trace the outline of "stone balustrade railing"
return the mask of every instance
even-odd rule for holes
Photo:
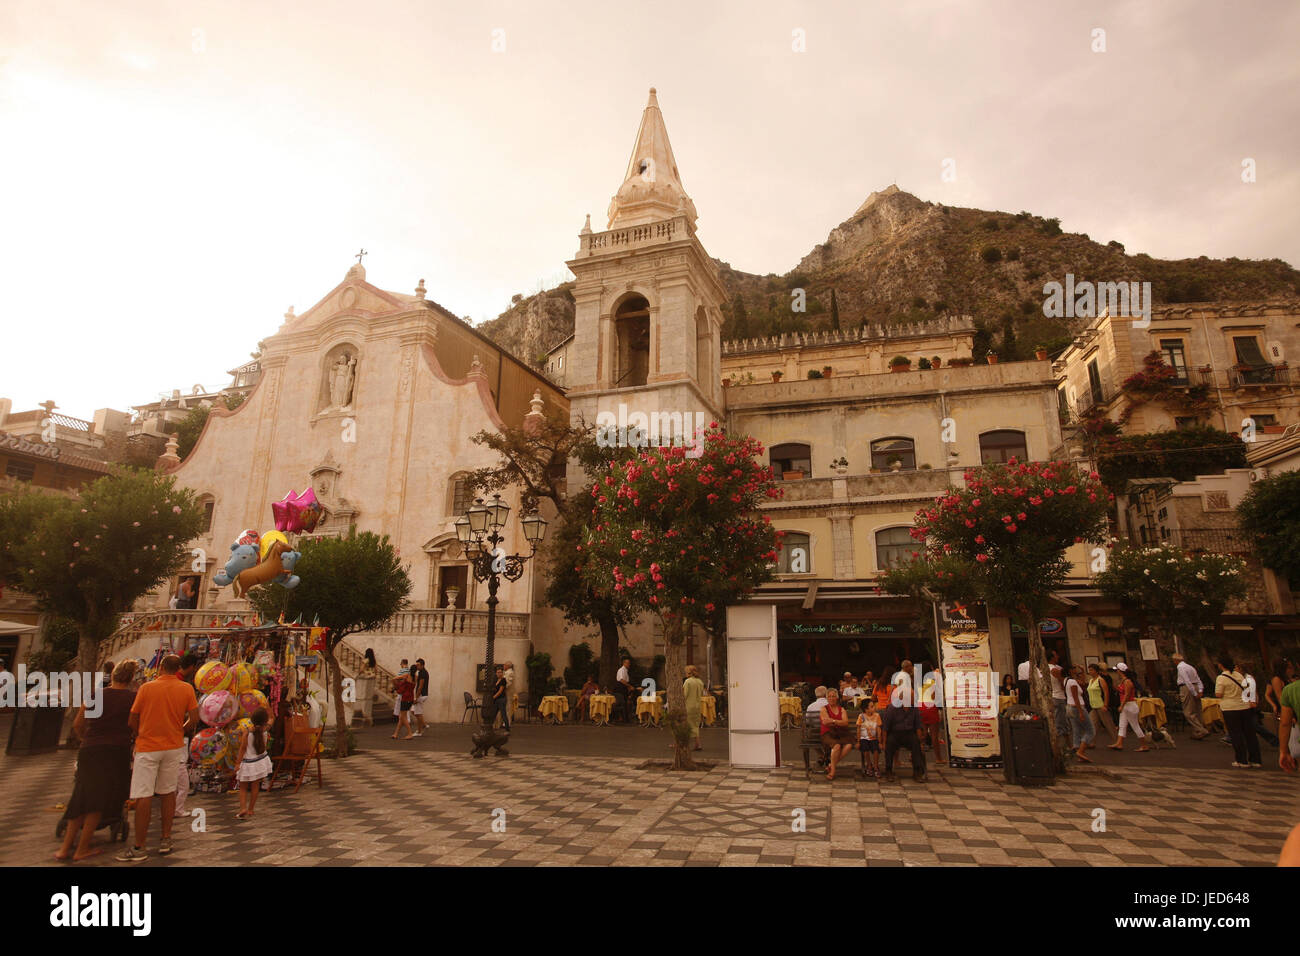
[[[445,609],[406,610],[398,612],[379,628],[378,633],[471,635],[487,635],[487,610]],[[497,611],[496,617],[496,637],[527,637],[528,614]]]
[[[974,330],[974,318],[968,314],[958,315],[944,315],[914,323],[873,323],[845,330],[799,331],[764,337],[723,341],[720,346],[723,356],[794,348],[906,339],[906,338],[949,334]]]
[[[664,242],[685,236],[686,232],[684,219],[679,218],[670,220],[582,235],[579,256],[587,256],[599,252],[659,242]]]

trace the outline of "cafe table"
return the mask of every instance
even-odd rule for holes
[[[664,701],[657,695],[653,697],[647,697],[643,695],[637,698],[636,713],[637,718],[642,726],[659,726],[664,708]]]
[[[543,721],[557,724],[564,720],[569,710],[569,704],[566,696],[554,695],[543,697],[538,707],[538,711]]]
[[[792,728],[797,726],[803,713],[802,701],[800,697],[783,695],[779,697],[780,719],[783,726]]]
[[[1139,723],[1145,730],[1149,731],[1165,727],[1167,722],[1167,714],[1163,699],[1152,697],[1142,697],[1137,699],[1139,707]]]
[[[592,695],[589,699],[589,714],[593,723],[608,726],[613,705],[616,699],[614,695],[605,695]]]
[[[1202,697],[1201,701],[1202,711],[1202,722],[1207,729],[1216,722],[1226,725],[1223,720],[1219,699],[1208,697]]]

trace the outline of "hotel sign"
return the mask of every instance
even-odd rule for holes
[[[0,431],[0,450],[7,449],[16,451],[21,453],[51,460],[57,460],[60,455],[60,450],[57,446],[31,442],[17,436],[4,431]]]

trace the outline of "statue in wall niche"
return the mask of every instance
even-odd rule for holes
[[[329,370],[329,390],[331,407],[341,409],[351,407],[353,386],[355,377],[356,357],[344,352]]]

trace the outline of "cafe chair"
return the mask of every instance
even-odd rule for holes
[[[463,724],[467,715],[476,712],[481,712],[482,704],[481,700],[477,700],[468,692],[464,692],[465,710],[462,715],[461,724]]]

